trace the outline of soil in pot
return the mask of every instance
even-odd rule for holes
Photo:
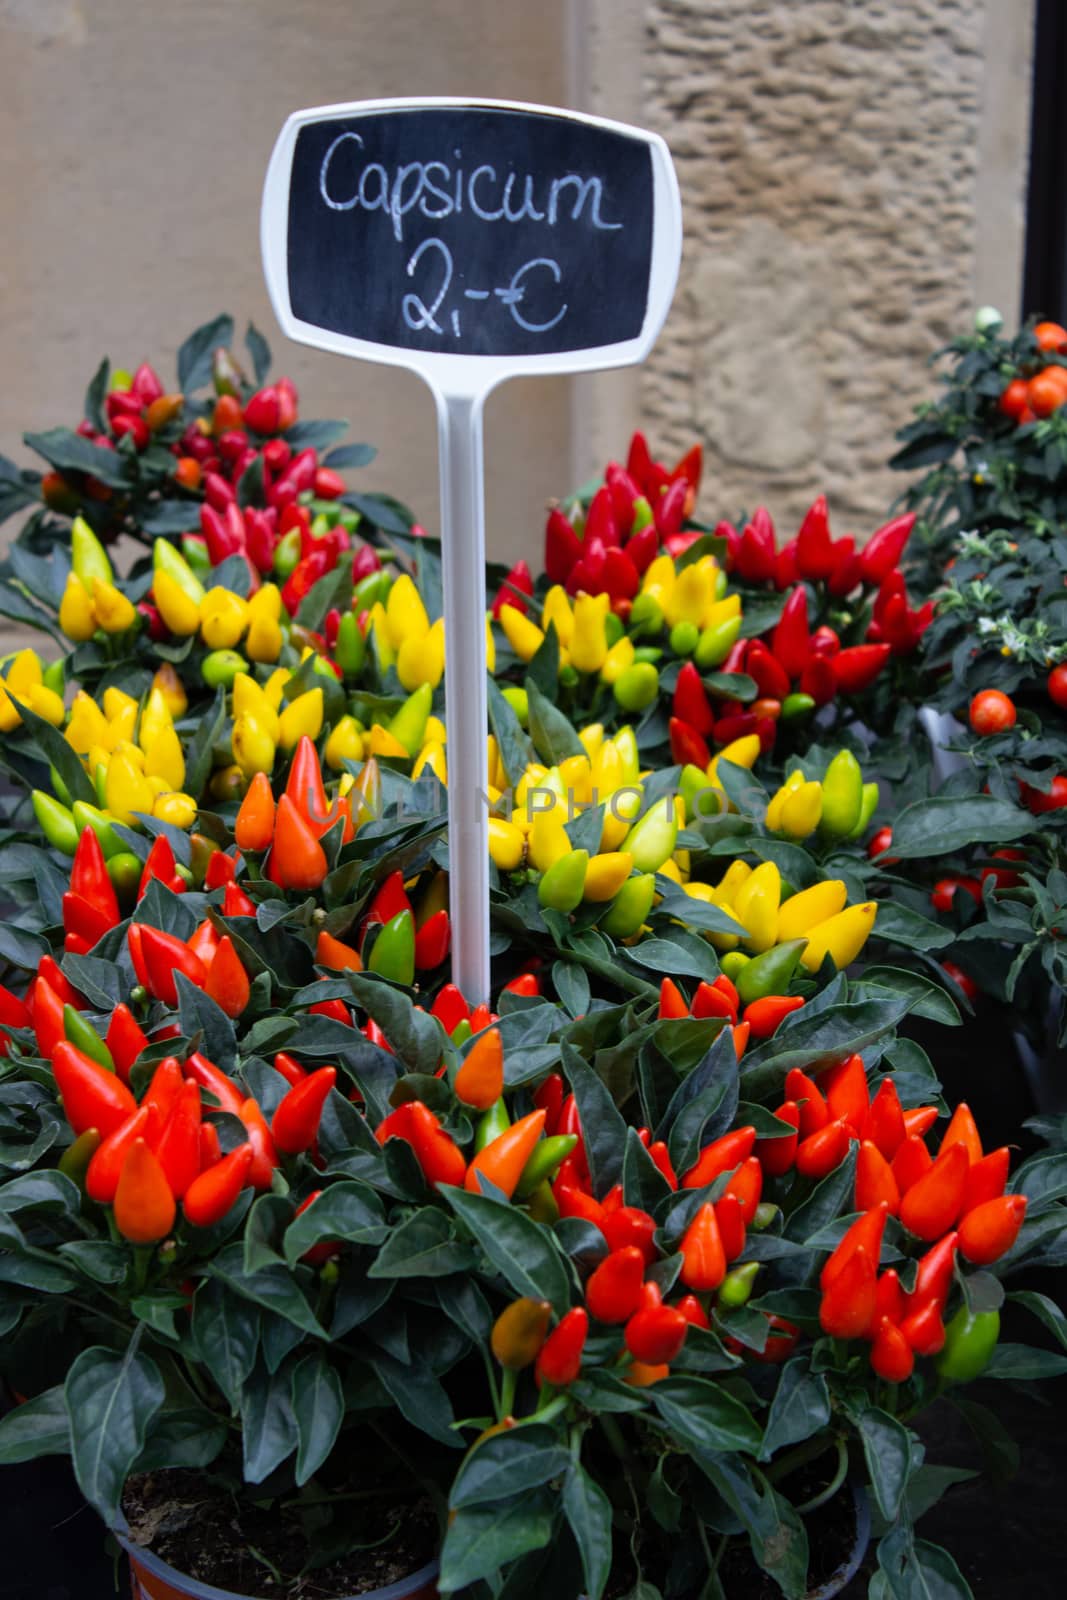
[[[185,1575],[254,1600],[331,1600],[364,1594],[400,1581],[435,1558],[440,1534],[432,1508],[426,1499],[398,1500],[355,1492],[343,1504],[351,1507],[350,1536],[360,1545],[339,1559],[300,1576],[307,1548],[297,1517],[280,1513],[276,1500],[257,1506],[247,1501],[238,1502],[220,1484],[195,1471],[174,1470],[137,1476],[129,1481],[123,1503],[130,1538]]]

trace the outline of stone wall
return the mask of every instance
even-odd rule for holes
[[[589,43],[588,102],[612,115],[626,115],[615,91],[615,57],[639,50],[641,114],[671,145],[682,190],[686,240],[678,295],[660,344],[630,389],[608,391],[604,409],[614,428],[639,415],[666,456],[686,448],[696,432],[708,448],[709,491],[701,498],[705,514],[731,516],[762,501],[788,534],[816,493],[827,490],[837,531],[870,532],[902,485],[885,467],[895,431],[930,388],[926,358],[966,324],[977,303],[994,298],[1013,321],[1020,295],[1032,5],[1008,0],[798,0],[609,0],[595,11]],[[620,447],[600,434],[585,445],[591,458]],[[624,13],[631,38],[620,47],[617,31]]]

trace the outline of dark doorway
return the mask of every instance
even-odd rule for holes
[[[1067,7],[1062,0],[1037,0],[1029,180],[1028,184],[1022,316],[1038,313],[1063,322],[1067,316],[1067,93]]]

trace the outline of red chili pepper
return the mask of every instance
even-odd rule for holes
[[[819,1317],[822,1330],[833,1337],[847,1339],[863,1337],[871,1327],[876,1302],[876,1270],[870,1256],[862,1246],[854,1251],[824,1291],[821,1300]]]
[[[659,1253],[653,1240],[657,1225],[654,1218],[639,1208],[625,1205],[606,1214],[600,1226],[611,1251],[633,1245],[641,1250],[646,1266],[650,1266],[657,1258]]]
[[[870,686],[881,673],[889,659],[890,645],[875,643],[849,647],[840,651],[831,661],[838,691],[847,694],[858,693]]]
[[[972,1113],[965,1102],[960,1102],[956,1108],[941,1141],[939,1155],[955,1144],[961,1144],[966,1152],[969,1166],[973,1166],[982,1160],[984,1154],[980,1135]]]
[[[589,1311],[597,1320],[610,1324],[625,1323],[636,1312],[641,1302],[645,1265],[642,1253],[636,1246],[627,1246],[611,1252],[602,1260],[590,1277],[586,1285],[586,1304]]]
[[[156,880],[175,893],[184,893],[186,886],[183,879],[178,875],[173,850],[167,838],[161,834],[156,839],[146,860],[139,884],[137,895],[138,901],[143,896],[152,880]],[[116,923],[118,918],[116,905]]]
[[[869,1359],[873,1372],[886,1382],[901,1383],[909,1379],[914,1369],[914,1354],[903,1332],[888,1316],[882,1316],[878,1321]]]
[[[277,1153],[270,1130],[256,1101],[250,1098],[242,1103],[240,1113],[253,1154],[247,1173],[247,1180],[252,1187],[260,1191],[271,1189],[273,1173],[279,1164]]]
[[[801,578],[810,581],[821,581],[829,578],[835,569],[837,561],[830,535],[827,503],[824,495],[819,495],[806,514],[797,535],[796,554],[797,570]]]
[[[687,1228],[679,1247],[683,1260],[680,1275],[681,1280],[688,1288],[701,1292],[716,1290],[725,1276],[727,1261],[714,1204],[705,1203],[698,1210]]]
[[[799,577],[796,558],[797,541],[795,537],[784,545],[776,557],[773,578],[776,589],[780,591],[790,588],[797,583]]]
[[[417,972],[431,971],[441,965],[448,956],[451,943],[451,924],[448,910],[441,909],[428,918],[417,930],[415,936],[415,965]]]
[[[391,1131],[411,1144],[427,1184],[433,1186],[444,1184],[462,1187],[467,1171],[467,1163],[461,1151],[433,1113],[420,1102],[409,1102],[407,1106],[401,1106],[397,1111],[405,1113],[399,1124]],[[382,1133],[383,1123],[377,1131],[377,1136],[383,1144]]]
[[[916,513],[907,513],[891,520],[873,533],[860,553],[860,562],[864,580],[870,584],[881,584],[894,568],[898,565],[914,526]]]
[[[244,510],[247,554],[258,572],[265,575],[272,570],[274,553],[278,540],[276,511],[272,508],[266,510],[247,506]]]
[[[654,1164],[664,1177],[673,1191],[678,1190],[678,1179],[671,1161],[666,1143],[662,1141],[656,1141],[649,1144],[649,1155]]]
[[[888,1316],[898,1326],[905,1311],[905,1301],[897,1272],[891,1268],[880,1274],[876,1288],[876,1301],[875,1320],[876,1324],[884,1316]]]
[[[533,1098],[534,1107],[545,1111],[545,1136],[553,1136],[558,1130],[558,1123],[564,1097],[564,1086],[560,1074],[552,1072],[535,1091]]]
[[[682,1186],[688,1188],[702,1187],[711,1183],[721,1174],[740,1164],[751,1156],[755,1142],[756,1132],[754,1125],[747,1125],[717,1139],[703,1149],[697,1161],[682,1178]]]
[[[83,828],[71,865],[70,892],[82,898],[104,920],[109,928],[117,925],[120,920],[120,913],[115,890],[107,871],[106,861],[98,837],[92,828]]]
[[[820,1288],[825,1291],[843,1272],[858,1250],[864,1251],[870,1263],[877,1269],[889,1209],[883,1203],[860,1215],[846,1232],[823,1266],[820,1275]]]
[[[780,1176],[792,1169],[799,1140],[798,1132],[792,1134],[758,1139],[754,1150],[765,1176]],[[781,1120],[788,1123],[795,1129],[799,1129],[801,1110],[795,1102],[787,1100],[774,1114]]]
[[[325,1066],[311,1073],[289,1090],[278,1105],[271,1123],[271,1132],[276,1148],[285,1154],[297,1154],[308,1150],[316,1139],[323,1109],[326,1101],[336,1082],[337,1074],[335,1067]]]
[[[200,1148],[200,1167],[201,1173],[219,1162],[222,1158],[222,1151],[218,1133],[214,1124],[201,1122],[199,1142]]]
[[[739,576],[748,582],[761,583],[773,577],[776,554],[776,541],[773,523],[769,513],[764,506],[758,506],[751,520],[742,531],[737,544],[734,565]]]
[[[663,1304],[658,1287],[652,1283],[643,1285],[641,1305],[625,1324],[624,1337],[626,1346],[635,1360],[650,1365],[669,1364],[679,1353],[684,1343],[689,1326],[687,1319],[677,1308]]]
[[[712,731],[714,740],[718,745],[727,744],[757,731],[757,719],[752,713],[738,713],[721,717],[716,722]]]
[[[405,889],[403,872],[394,871],[385,878],[373,898],[363,920],[364,926],[374,923],[387,923],[403,912],[415,913]],[[325,794],[321,808],[325,811]]]
[[[921,1137],[937,1121],[939,1113],[935,1106],[927,1106],[905,1110],[903,1114],[905,1133],[908,1137],[917,1136]]]
[[[928,1242],[934,1241],[952,1227],[960,1213],[968,1168],[967,1154],[962,1145],[953,1145],[936,1159],[928,1170],[902,1193],[900,1220],[909,1231]]]
[[[711,759],[711,753],[706,741],[692,726],[677,717],[670,717],[668,726],[671,761],[682,766],[692,765],[703,769],[707,767]]]
[[[685,1318],[690,1325],[707,1330],[711,1325],[710,1320],[702,1304],[695,1294],[684,1295],[676,1304],[676,1308]]]
[[[661,982],[658,1015],[660,1019],[673,1019],[688,1018],[690,1014],[689,1007],[684,996],[671,978],[665,976]]]
[[[552,1185],[553,1195],[562,1217],[577,1217],[598,1227],[602,1227],[605,1220],[605,1214],[603,1206],[576,1183],[569,1174],[560,1174]]]
[[[842,1063],[830,1069],[823,1077],[821,1087],[826,1097],[830,1118],[844,1121],[858,1138],[870,1108],[870,1100],[863,1061],[861,1055],[853,1054]]]
[[[236,882],[230,882],[225,885],[222,912],[225,917],[254,917],[256,908],[254,904]]]
[[[746,1236],[746,1227],[741,1199],[735,1194],[727,1192],[714,1203],[715,1215],[722,1247],[727,1263],[731,1263],[739,1257],[744,1249]]]
[[[808,621],[807,593],[802,585],[798,585],[788,597],[772,636],[771,648],[774,655],[791,679],[799,678],[811,654]]]
[[[840,1121],[833,1121],[802,1139],[797,1148],[795,1163],[796,1170],[804,1177],[817,1180],[825,1176],[841,1164],[848,1152],[850,1137],[847,1125]]]
[[[826,1102],[821,1091],[810,1077],[797,1067],[788,1072],[785,1081],[786,1098],[800,1104],[800,1137],[804,1139],[826,1126],[830,1119]]]
[[[1024,1221],[1028,1203],[1026,1197],[1021,1195],[1003,1195],[984,1202],[967,1213],[960,1221],[958,1239],[960,1252],[975,1265],[988,1265],[1000,1258],[1013,1246]]]
[[[201,1159],[200,1144],[201,1102],[199,1085],[194,1081],[187,1081],[183,1086],[165,1127],[155,1147],[155,1151],[172,1193],[180,1200],[200,1173]]]
[[[720,1017],[734,1024],[737,1019],[737,999],[731,999],[730,995],[719,987],[719,979],[713,985],[702,980],[694,996],[690,1014],[695,1018]]]
[[[246,1143],[239,1146],[198,1176],[190,1186],[183,1199],[183,1213],[191,1225],[203,1228],[210,1227],[219,1222],[228,1214],[246,1183],[253,1158],[253,1147]]]
[[[835,565],[827,584],[829,594],[836,598],[843,598],[851,594],[862,582],[862,570],[859,556],[855,549],[854,541],[850,536],[836,540],[833,546]]]
[[[558,1325],[549,1335],[538,1354],[535,1369],[535,1377],[539,1387],[547,1383],[558,1388],[566,1388],[578,1377],[589,1325],[588,1313],[580,1306],[567,1312]]]
[[[73,1005],[76,1009],[83,1010],[87,1009],[87,1003],[83,996],[74,988],[51,955],[45,955],[38,961],[37,976],[44,979],[64,1003]]]
[[[229,1017],[235,1018],[241,1015],[247,1007],[251,994],[251,988],[248,976],[229,937],[224,935],[219,942],[207,972],[205,991]]]
[[[748,1023],[753,1039],[766,1039],[773,1036],[786,1016],[803,1007],[805,1000],[798,996],[766,996],[749,1003],[743,1014],[743,1022]]]
[[[67,1003],[44,977],[38,977],[31,987],[33,1027],[39,1053],[45,1060],[51,1060],[56,1047],[65,1039],[64,1007]]]
[[[214,1096],[220,1109],[232,1115],[241,1117],[245,1098],[239,1086],[227,1075],[197,1051],[185,1060],[185,1074]]]
[[[818,708],[830,703],[835,696],[838,687],[832,660],[824,655],[812,654],[801,673],[798,686],[801,693],[809,695]]]
[[[285,1079],[291,1088],[307,1079],[308,1075],[304,1068],[290,1055],[280,1051],[274,1058],[274,1067]]]
[[[888,1206],[890,1214],[897,1215],[900,1207],[900,1193],[890,1165],[873,1142],[864,1139],[861,1143],[857,1162],[854,1195],[856,1210],[867,1210],[882,1203]]]
[[[175,973],[179,971],[198,987],[203,988],[207,975],[203,961],[178,937],[147,925],[130,925],[140,927],[140,943],[147,976],[146,986],[151,994],[171,1006],[177,1005]]]
[[[933,1164],[932,1158],[922,1138],[916,1135],[906,1137],[898,1149],[891,1163],[891,1169],[901,1195],[906,1192],[929,1171]]]
[[[455,984],[449,983],[440,990],[430,1010],[430,1014],[439,1019],[447,1035],[451,1036],[459,1022],[469,1020],[470,1010],[462,994]]]
[[[790,694],[791,681],[785,669],[761,640],[756,639],[748,642],[744,658],[744,670],[756,683],[760,696],[781,702]]]
[[[215,849],[211,852],[204,874],[204,889],[207,891],[226,886],[234,882],[237,866],[237,856],[220,849]]]
[[[941,1315],[941,1308],[936,1300],[930,1300],[923,1306],[906,1315],[900,1325],[900,1331],[908,1345],[916,1354],[927,1357],[937,1354],[945,1343],[945,1330]]]
[[[907,1315],[934,1300],[943,1309],[947,1301],[952,1283],[959,1236],[955,1231],[947,1234],[928,1250],[917,1262],[914,1290],[904,1299],[904,1309]]]
[[[134,1141],[141,1138],[152,1144],[154,1126],[158,1125],[158,1115],[151,1105],[142,1105],[97,1146],[86,1171],[85,1188],[89,1198],[99,1204],[110,1204],[114,1199],[125,1158]]]
[[[139,1055],[148,1046],[149,1040],[124,1002],[114,1008],[108,1028],[105,1042],[121,1079],[128,1084],[131,1067]]]
[[[186,943],[186,948],[203,963],[206,972],[210,967],[220,943],[220,937],[214,925],[209,919],[205,918],[196,928]]]
[[[115,1073],[107,1071],[67,1041],[60,1039],[52,1053],[52,1064],[56,1085],[63,1100],[64,1113],[76,1136],[91,1127],[96,1128],[104,1139],[137,1110],[137,1105],[130,1091]]]
[[[716,721],[698,670],[693,662],[687,660],[681,667],[675,689],[672,704],[673,716],[691,727],[697,734],[705,736],[711,733]]]
[[[1009,1170],[1010,1152],[1008,1147],[1001,1147],[971,1165],[968,1172],[960,1214],[965,1216],[979,1206],[1002,1195],[1005,1189]]]
[[[887,1162],[891,1161],[905,1138],[905,1127],[904,1118],[895,1084],[892,1078],[888,1076],[883,1078],[873,1099],[860,1131],[861,1138],[874,1144]]]
[[[236,505],[230,505],[223,514],[206,503],[200,506],[200,525],[205,541],[211,566],[218,566],[231,555],[243,554],[245,550],[245,540],[243,519]]]
[[[626,544],[625,552],[639,575],[643,575],[656,557],[659,551],[659,534],[654,522],[647,524],[637,532],[631,535]]]
[[[574,567],[582,556],[582,545],[569,521],[557,507],[549,511],[546,527],[544,557],[545,571],[551,584],[566,584]]]
[[[723,1192],[724,1196],[735,1196],[740,1203],[742,1218],[747,1228],[752,1223],[762,1195],[763,1177],[763,1169],[757,1157],[753,1155],[743,1161],[729,1179]]]

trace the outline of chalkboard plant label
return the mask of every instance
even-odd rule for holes
[[[302,110],[288,120],[278,140],[267,177],[263,213],[263,249],[270,292],[281,324],[291,336],[332,350],[413,367],[432,379],[433,368],[466,356],[499,367],[499,374],[605,367],[641,360],[659,331],[676,282],[681,233],[677,188],[667,148],[654,134],[570,113],[503,103],[429,100],[367,103]]]

